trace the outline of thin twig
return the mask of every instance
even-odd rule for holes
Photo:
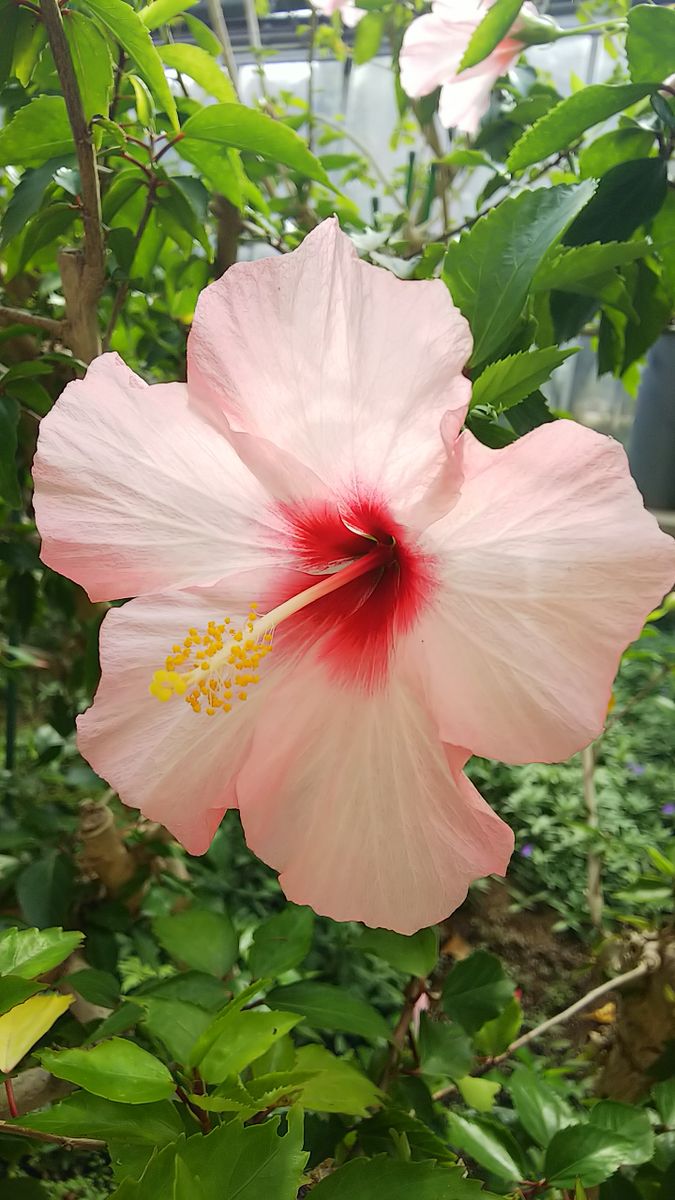
[[[23,1125],[16,1125],[0,1120],[0,1134],[30,1138],[41,1142],[57,1144],[66,1149],[79,1149],[95,1151],[104,1150],[108,1147],[106,1142],[101,1140],[83,1137],[69,1137],[43,1131],[35,1130]]]
[[[403,1008],[391,1039],[385,1064],[378,1086],[385,1091],[394,1079],[402,1050],[408,1035],[414,1014],[415,1006],[427,983],[423,978],[413,977],[406,988]]]
[[[207,5],[211,26],[222,46],[223,58],[237,98],[240,100],[238,71],[230,37],[220,0],[207,0]]]
[[[121,284],[116,294],[103,341],[104,350],[108,349],[113,331],[130,287],[130,279],[126,278]],[[152,212],[155,201],[155,187],[149,187],[146,203],[133,242],[133,252],[131,256],[130,271],[132,268],[134,259]]]
[[[0,305],[0,325],[20,324],[36,328],[57,337],[63,333],[65,323],[61,320],[41,316],[25,310]]]

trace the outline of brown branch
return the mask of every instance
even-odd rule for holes
[[[602,930],[604,904],[602,884],[602,859],[593,846],[587,856],[587,894],[590,919],[595,929]],[[599,830],[599,821],[595,783],[595,768],[596,762],[594,745],[592,744],[582,751],[581,756],[583,776],[583,793],[589,827],[595,831]]]
[[[380,1089],[387,1090],[395,1077],[401,1053],[409,1032],[414,1013],[416,1003],[426,987],[426,982],[423,978],[413,977],[407,986],[405,992],[405,1001],[398,1021],[392,1036],[384,1068],[379,1083]]]
[[[77,262],[80,275],[79,285],[83,295],[77,306],[77,321],[68,309],[68,298],[66,294],[66,309],[70,345],[76,355],[87,362],[101,350],[97,318],[97,305],[104,285],[104,258],[105,250],[103,238],[100,193],[95,150],[89,125],[87,121],[63,25],[63,17],[57,0],[40,0],[42,14],[66,106],[75,145],[81,182],[81,212],[84,229],[83,251],[81,257],[71,260],[71,265]]]
[[[0,325],[20,324],[41,330],[55,337],[62,336],[65,326],[64,321],[38,315],[25,310],[0,305]]]
[[[82,1137],[69,1137],[32,1129],[26,1126],[12,1124],[0,1120],[0,1134],[30,1138],[42,1142],[56,1144],[67,1149],[79,1149],[95,1151],[107,1149],[106,1141]]]

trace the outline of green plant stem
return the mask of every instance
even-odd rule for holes
[[[620,32],[627,28],[627,22],[622,20],[613,20],[609,21],[592,23],[587,25],[560,30],[555,40],[599,32],[611,33]]]
[[[401,1053],[409,1032],[417,1001],[426,988],[426,982],[423,978],[413,977],[409,982],[405,991],[403,1008],[391,1039],[384,1068],[380,1077],[379,1086],[383,1090],[387,1090],[395,1078]]]

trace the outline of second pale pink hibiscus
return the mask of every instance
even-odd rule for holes
[[[520,24],[517,20],[510,36],[505,37],[490,55],[474,67],[460,72],[460,65],[473,34],[490,6],[482,0],[434,0],[431,12],[412,21],[405,34],[399,58],[401,86],[409,97],[418,98],[431,93],[440,87],[439,118],[444,126],[475,134],[488,107],[492,90],[498,78],[506,73],[522,53],[523,45],[516,35]],[[529,16],[537,16],[536,9],[527,2],[522,11]]]
[[[501,451],[488,450],[461,428],[471,393],[463,369],[471,353],[470,330],[440,281],[405,282],[360,261],[333,219],[318,227],[293,254],[235,266],[202,294],[189,343],[188,382],[148,386],[113,354],[94,361],[84,380],[70,384],[42,425],[35,467],[35,507],[46,563],[81,584],[95,601],[137,597],[106,615],[101,636],[102,679],[93,705],[78,721],[80,751],[127,803],[163,824],[193,853],[205,852],[227,807],[238,806],[248,844],[277,871],[287,896],[337,919],[354,919],[408,933],[442,919],[462,901],[473,878],[506,870],[514,839],[462,772],[471,753],[517,762],[564,759],[601,731],[618,658],[675,576],[674,548],[644,509],[617,443],[566,420],[546,425]]]

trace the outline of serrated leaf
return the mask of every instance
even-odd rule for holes
[[[290,127],[262,113],[240,104],[215,104],[202,109],[187,120],[183,128],[184,136],[179,145],[181,155],[188,158],[191,145],[204,143],[221,148],[230,147],[249,152],[282,164],[334,190],[330,180],[320,162],[307,148],[306,144]]]
[[[73,1000],[71,995],[56,995],[52,993],[46,995],[35,995],[12,1008],[0,1017],[0,1071],[7,1073],[12,1071],[17,1064],[69,1007]]]
[[[657,85],[666,81],[672,74],[675,61],[675,13],[672,9],[650,4],[639,4],[627,13],[628,29],[626,40],[626,50],[631,78],[635,83],[649,81]]]
[[[334,1055],[323,1046],[305,1045],[298,1050],[296,1056],[296,1067],[298,1071],[308,1073],[308,1079],[302,1086],[301,1101],[303,1107],[319,1112],[336,1113],[365,1117],[370,1109],[379,1106],[383,1097],[378,1087],[351,1063]]]
[[[419,1118],[389,1103],[386,1107],[359,1126],[359,1141],[368,1156],[391,1152],[394,1144],[392,1134],[405,1137],[413,1159],[418,1160],[426,1160],[433,1159],[442,1164],[450,1164],[457,1161],[457,1156],[446,1142],[434,1132]]]
[[[472,405],[490,405],[498,414],[523,400],[549,379],[553,371],[577,351],[573,349],[559,350],[555,346],[542,349],[522,352],[492,363],[483,371],[473,385]]]
[[[516,142],[507,159],[507,167],[512,172],[526,168],[570,146],[589,128],[628,108],[651,93],[653,86],[645,83],[625,84],[600,84],[588,86],[563,100],[540,119]]]
[[[57,966],[66,959],[83,940],[83,933],[71,931],[65,932],[60,928],[20,930],[16,928],[11,928],[0,934],[0,975],[12,974],[24,979],[33,979]]]
[[[67,10],[65,16],[64,27],[81,96],[85,116],[89,121],[95,115],[107,116],[113,84],[113,64],[108,42],[94,21],[75,11]]]
[[[58,1078],[65,1079],[80,1086],[97,1096],[134,1105],[149,1103],[169,1098],[173,1094],[175,1085],[167,1068],[155,1057],[131,1041],[120,1038],[112,1038],[89,1049],[74,1048],[57,1052],[43,1051],[41,1058],[43,1066]]]
[[[524,1130],[544,1149],[558,1131],[574,1123],[574,1117],[569,1106],[562,1096],[533,1071],[523,1067],[517,1067],[512,1076],[508,1085],[519,1120]]]
[[[181,1064],[187,1064],[193,1045],[210,1025],[212,1020],[211,1014],[195,1005],[171,998],[149,997],[141,999],[145,1015],[142,1023],[149,1034],[163,1044],[172,1060]]]
[[[75,149],[64,100],[58,96],[41,95],[20,108],[0,132],[0,166],[42,166],[45,160],[64,154],[72,154]]]
[[[158,52],[164,64],[189,76],[206,92],[217,100],[227,103],[236,103],[236,93],[231,81],[208,51],[188,43],[174,43],[158,47]]]
[[[570,1126],[556,1133],[547,1148],[544,1164],[544,1172],[550,1184],[555,1187],[574,1187],[577,1177],[585,1187],[594,1186],[609,1178],[623,1163],[630,1161],[632,1147],[627,1139],[611,1131],[590,1124]]]
[[[522,8],[524,0],[494,0],[493,4],[488,8],[479,24],[471,36],[469,43],[460,63],[459,72],[475,66],[489,56],[511,29]]]
[[[82,7],[100,22],[108,30],[115,42],[121,45],[147,83],[159,106],[164,109],[173,127],[178,131],[179,125],[175,102],[164,73],[161,60],[153,43],[148,29],[137,13],[123,0],[81,0]]]
[[[536,274],[533,283],[534,289],[538,291],[556,288],[563,289],[568,288],[585,279],[603,274],[608,271],[634,261],[650,253],[652,244],[645,239],[632,242],[621,242],[593,243],[567,248],[558,248],[550,258],[545,259]]]
[[[651,220],[660,210],[668,194],[667,165],[661,158],[645,158],[621,163],[607,172],[600,181],[596,192],[570,226],[564,237],[565,244],[570,246],[627,241],[638,228]]]
[[[579,172],[581,178],[599,178],[614,166],[622,162],[648,156],[656,138],[656,131],[637,127],[628,127],[610,131],[600,136],[579,153]]]
[[[267,996],[268,1003],[300,1014],[310,1026],[322,1029],[335,1030],[356,1034],[372,1040],[389,1039],[391,1030],[380,1014],[366,1001],[360,997],[333,985],[305,980],[273,989]]]
[[[442,1001],[445,1012],[469,1033],[474,1033],[487,1021],[497,1017],[513,997],[514,985],[505,973],[499,960],[487,951],[478,950],[455,965],[446,978],[443,989]]]
[[[314,914],[310,908],[289,904],[279,913],[274,915],[256,929],[249,954],[249,965],[254,977],[259,978],[265,976],[274,978],[302,962],[309,952],[311,947],[314,925]]]
[[[421,1013],[418,1043],[421,1073],[427,1075],[442,1075],[455,1080],[465,1076],[470,1070],[474,1060],[474,1055],[470,1039],[459,1025],[431,1019],[426,1013]]]
[[[298,1024],[300,1018],[297,1013],[278,1011],[267,1012],[259,1010],[239,1011],[230,1009],[213,1023],[212,1028],[207,1028],[203,1035],[205,1040],[215,1033],[206,1052],[195,1061],[203,1078],[209,1083],[219,1083],[228,1077],[236,1075],[268,1051],[275,1041],[283,1037]]]
[[[630,1156],[622,1159],[622,1165],[637,1166],[652,1159],[654,1151],[654,1135],[648,1115],[644,1110],[631,1105],[609,1100],[602,1100],[592,1108],[589,1115],[589,1120],[592,1125],[608,1132],[617,1134],[629,1142]]]
[[[561,186],[525,192],[504,201],[479,220],[460,240],[449,245],[445,260],[443,277],[455,302],[468,320],[474,337],[473,364],[487,362],[504,344],[520,318],[534,275],[543,259],[591,197],[596,187],[590,180],[576,187]]]
[[[451,1144],[457,1149],[467,1154],[501,1180],[509,1182],[526,1178],[527,1170],[520,1147],[506,1126],[491,1117],[466,1117],[454,1112],[449,1115],[448,1127]]]

